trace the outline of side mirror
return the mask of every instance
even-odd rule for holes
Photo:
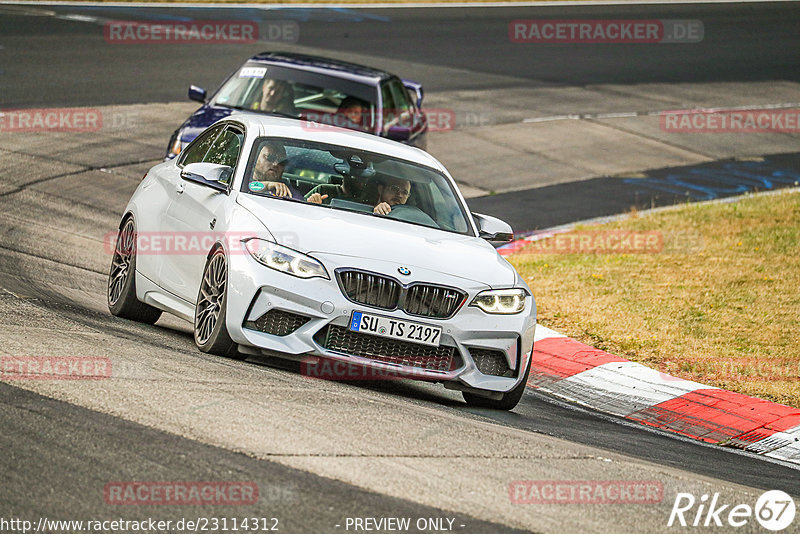
[[[389,128],[387,134],[387,138],[395,141],[404,142],[409,140],[411,133],[411,129],[407,127],[403,126],[393,126]]]
[[[424,91],[421,84],[413,81],[405,79],[401,81],[408,91],[415,97],[416,103],[417,108],[421,108],[424,95]]]
[[[232,176],[233,171],[231,167],[219,164],[198,162],[186,165],[181,172],[181,178],[207,186],[219,191],[228,192],[228,183]]]
[[[207,93],[205,89],[194,85],[190,85],[188,92],[188,99],[199,102],[205,104],[207,97]]]
[[[512,228],[505,222],[497,218],[477,213],[472,213],[473,218],[478,228],[480,237],[490,242],[500,242],[500,243],[512,241],[514,237]]]

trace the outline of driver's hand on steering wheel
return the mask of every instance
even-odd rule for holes
[[[276,196],[281,197],[291,197],[291,192],[288,186],[281,182],[275,182],[269,181],[264,183],[267,190]]]
[[[388,203],[384,202],[380,202],[373,210],[373,213],[381,215],[388,215],[391,211],[391,207]]]

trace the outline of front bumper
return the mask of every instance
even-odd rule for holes
[[[227,326],[230,337],[246,351],[302,359],[308,356],[316,356],[376,370],[375,376],[397,376],[437,382],[458,382],[471,388],[500,392],[510,391],[523,379],[533,345],[535,322],[535,303],[533,297],[527,296],[524,312],[514,315],[490,315],[469,304],[477,293],[490,287],[460,278],[412,266],[413,277],[402,281],[406,283],[418,281],[460,288],[467,293],[466,301],[450,319],[437,319],[412,316],[401,310],[388,311],[354,303],[344,296],[336,280],[334,270],[338,268],[356,268],[390,275],[397,266],[383,261],[332,255],[313,255],[325,265],[331,277],[330,281],[322,278],[302,279],[270,269],[254,260],[248,253],[237,251],[229,256],[229,276]],[[382,358],[365,357],[357,354],[362,349],[347,350],[347,336],[367,336],[377,343],[369,346],[385,346],[393,340],[359,333],[345,334],[353,311],[368,313],[442,327],[440,347],[451,347],[455,365],[442,367],[421,363],[428,357]],[[272,311],[271,317],[279,335],[262,332],[253,324]],[[335,350],[331,348],[329,333],[335,333],[340,341]],[[307,319],[293,321],[292,314]],[[486,355],[495,358],[487,365]],[[425,345],[411,344],[411,349]],[[419,353],[434,354],[423,349]]]

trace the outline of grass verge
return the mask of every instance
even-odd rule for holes
[[[561,244],[581,243],[580,236],[588,235],[583,246],[557,247],[554,240],[508,257],[530,285],[537,299],[539,322],[583,342],[676,376],[800,408],[800,192],[786,192],[774,195],[745,197],[733,203],[680,206],[676,209],[640,216],[634,212],[625,220],[589,228],[576,228],[570,235],[561,237]],[[609,253],[601,248],[619,242],[608,238],[614,235],[644,235],[639,244],[649,243],[653,235],[659,236],[659,247],[637,247],[642,253]],[[565,248],[571,253],[552,253]]]

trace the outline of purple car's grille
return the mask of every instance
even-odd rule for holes
[[[358,270],[343,269],[337,271],[337,278],[343,293],[350,301],[372,307],[387,310],[401,309],[410,315],[443,319],[452,317],[464,302],[466,294],[456,289],[431,284],[417,283],[404,287],[398,281],[386,276]]]
[[[317,332],[314,337],[315,341],[326,349],[388,363],[400,364],[427,370],[450,371],[460,368],[462,364],[461,358],[455,347],[449,346],[433,347],[361,333],[352,332],[345,327],[329,325]]]

